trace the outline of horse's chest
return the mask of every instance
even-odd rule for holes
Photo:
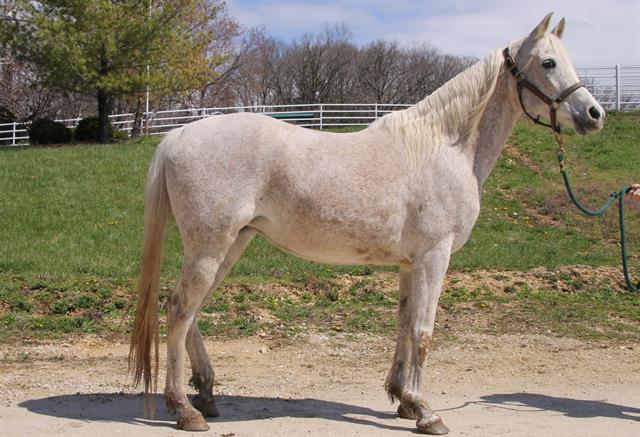
[[[480,211],[480,201],[476,183],[454,183],[450,180],[448,184],[440,184],[426,194],[413,205],[416,231],[421,234],[427,239],[436,242],[445,237],[452,235],[454,239],[453,250],[457,250],[467,241],[476,222]]]
[[[462,201],[458,207],[457,211],[458,213],[457,220],[455,220],[453,251],[457,250],[465,244],[469,238],[479,215],[480,209],[480,200],[477,194],[474,196],[470,196]]]

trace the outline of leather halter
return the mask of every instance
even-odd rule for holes
[[[536,86],[527,79],[518,68],[513,57],[510,55],[508,46],[503,51],[504,58],[506,67],[517,81],[518,96],[520,104],[525,114],[536,124],[551,128],[556,133],[560,133],[561,129],[556,120],[556,112],[562,102],[578,89],[585,86],[579,81],[566,89],[554,100],[548,96]],[[541,100],[549,106],[550,110],[550,124],[542,122],[539,115],[535,117],[530,114],[525,107],[522,98],[522,91],[525,87]]]

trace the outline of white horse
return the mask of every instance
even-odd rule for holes
[[[136,383],[143,381],[145,393],[157,387],[159,278],[165,223],[172,212],[185,247],[182,274],[166,305],[168,329],[165,404],[177,413],[177,428],[193,431],[209,430],[205,417],[218,415],[212,392],[214,374],[196,322],[196,313],[210,289],[217,287],[257,233],[284,250],[317,263],[390,264],[400,265],[399,321],[396,351],[385,386],[390,398],[399,400],[398,415],[416,420],[419,432],[437,434],[449,432],[439,416],[429,407],[425,395],[425,362],[433,331],[437,305],[451,254],[466,242],[479,214],[482,188],[524,107],[529,114],[547,114],[551,106],[553,118],[583,134],[601,130],[605,111],[584,87],[577,86],[578,78],[561,41],[564,19],[549,33],[550,13],[528,36],[509,43],[507,52],[495,51],[414,106],[379,119],[361,132],[342,134],[321,132],[293,126],[266,116],[245,113],[207,118],[170,132],[158,147],[149,172],[146,192],[144,248],[137,309],[130,354]],[[191,405],[182,380],[186,350],[190,360],[194,384],[199,392]],[[541,96],[562,96],[545,101]],[[537,92],[522,83],[523,77]]]

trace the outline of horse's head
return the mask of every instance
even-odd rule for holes
[[[602,128],[606,112],[585,87],[580,83],[574,67],[561,41],[565,26],[564,17],[552,31],[548,32],[549,24],[552,14],[548,14],[527,37],[513,43],[504,53],[506,66],[514,76],[521,106],[532,119],[543,117],[548,118],[553,129],[559,129],[559,123],[573,127],[580,134],[594,133]]]

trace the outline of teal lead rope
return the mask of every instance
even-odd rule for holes
[[[564,167],[564,158],[565,152],[562,139],[559,133],[555,133],[555,139],[559,147],[556,152],[565,187],[570,198],[573,203],[580,211],[589,216],[597,217],[603,215],[611,206],[616,199],[618,199],[619,215],[620,241],[622,263],[625,282],[629,290],[636,292],[640,290],[640,283],[634,284],[630,277],[628,265],[627,246],[627,238],[625,224],[625,218],[624,201],[625,195],[631,188],[627,186],[616,192],[611,192],[603,206],[595,210],[590,209],[581,204],[571,186],[568,174]]]

